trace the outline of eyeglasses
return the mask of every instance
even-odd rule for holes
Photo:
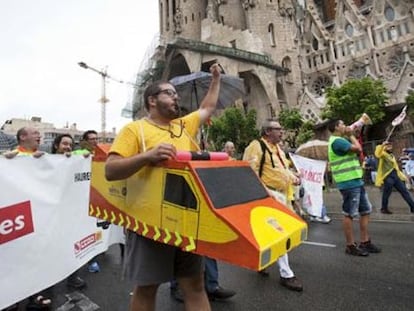
[[[280,127],[270,127],[267,129],[274,130],[282,130],[282,128]]]
[[[177,95],[178,95],[176,91],[171,89],[163,89],[165,90],[161,90],[153,94],[155,96],[161,94],[161,93],[164,94],[168,95],[169,97],[173,97]]]

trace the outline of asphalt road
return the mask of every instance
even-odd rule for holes
[[[414,310],[414,223],[374,222],[369,225],[373,242],[384,249],[381,254],[372,254],[368,257],[355,257],[344,254],[344,243],[340,220],[335,220],[330,224],[309,223],[309,241],[290,253],[291,267],[304,284],[303,293],[292,292],[280,286],[278,282],[279,276],[277,267],[273,266],[269,269],[271,273],[269,277],[263,277],[255,272],[223,263],[219,265],[221,286],[235,289],[238,294],[228,301],[212,301],[212,309],[229,311],[274,310],[304,311],[315,310],[376,310]],[[88,283],[88,287],[81,291],[71,291],[67,289],[64,282],[56,285],[50,292],[53,296],[54,311],[92,311],[96,310],[111,311],[127,311],[131,286],[128,282],[121,280],[121,260],[118,246],[112,246],[107,253],[100,257],[101,273],[88,273],[85,268],[81,270],[81,275]],[[183,310],[183,305],[170,298],[168,284],[161,285],[157,298],[157,310]]]

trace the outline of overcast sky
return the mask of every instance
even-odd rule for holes
[[[107,73],[118,79],[133,82],[148,46],[158,31],[158,1],[154,0],[0,0],[0,126],[7,120],[13,118],[30,118],[34,116],[42,117],[42,121],[52,123],[58,128],[75,122],[80,130],[101,129],[101,107],[98,101],[101,95],[101,76],[93,71],[80,68],[77,63],[82,61],[97,69],[102,70],[107,66]],[[106,97],[111,101],[107,103],[106,129],[110,130],[114,127],[118,129],[130,120],[121,116],[121,110],[131,98],[132,90],[130,86],[108,81],[106,89]]]

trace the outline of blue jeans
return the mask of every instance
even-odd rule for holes
[[[343,210],[343,214],[352,218],[358,216],[358,214],[362,216],[370,214],[372,210],[372,206],[369,200],[366,192],[363,186],[355,187],[356,188],[344,189],[340,190],[343,198],[343,204],[342,208]]]
[[[216,290],[219,285],[218,280],[218,272],[217,261],[214,259],[208,257],[204,257],[205,267],[205,275],[204,273],[206,291],[208,292],[212,292]]]
[[[205,270],[204,274],[205,282],[205,287],[207,292],[212,292],[217,289],[219,285],[218,280],[218,271],[217,262],[214,258],[204,257]],[[174,289],[178,287],[177,279],[173,279],[170,283],[170,288]]]
[[[413,211],[414,209],[414,202],[403,181],[399,178],[397,173],[396,170],[394,170],[385,178],[383,186],[382,203],[381,209],[385,209],[384,210],[388,209],[388,206],[389,198],[392,192],[393,187],[395,187],[400,194],[410,207],[411,211]]]

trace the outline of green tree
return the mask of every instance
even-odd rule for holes
[[[408,107],[407,108],[409,117],[410,117],[412,121],[414,118],[414,91],[410,91],[407,96],[406,95],[405,101]]]
[[[212,118],[212,124],[208,131],[208,139],[210,143],[211,149],[218,150],[222,149],[226,141],[232,141],[235,145],[237,154],[242,154],[245,148],[250,142],[252,140],[258,138],[259,132],[256,128],[256,110],[250,110],[246,113],[241,109],[234,107],[225,109],[221,116]]]
[[[322,117],[328,119],[339,118],[345,122],[345,124],[350,124],[359,118],[364,112],[369,115],[373,123],[383,120],[385,116],[385,105],[387,101],[386,88],[382,80],[375,80],[367,77],[360,79],[349,79],[339,87],[331,87],[327,89],[327,103],[322,112]]]
[[[285,130],[285,136],[284,140],[288,143],[289,147],[294,149],[303,143],[311,139],[314,135],[313,126],[314,126],[313,122],[309,121],[304,121],[298,109],[294,108],[292,109],[283,109],[279,114],[279,121]]]
[[[315,136],[314,129],[315,124],[311,121],[305,121],[300,129],[296,139],[296,144],[295,148],[304,143],[310,140]]]

